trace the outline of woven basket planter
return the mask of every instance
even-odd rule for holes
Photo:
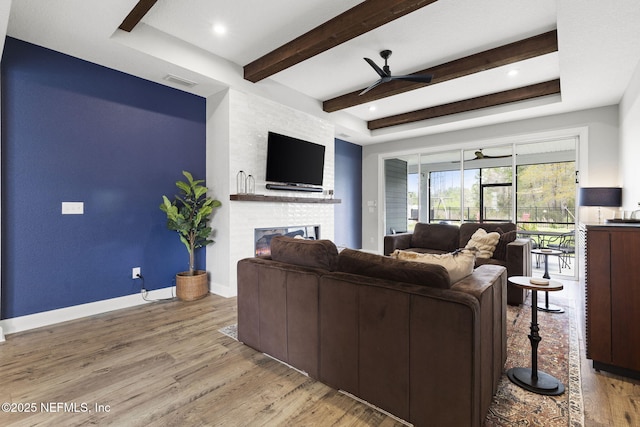
[[[209,293],[208,278],[207,272],[203,270],[196,270],[192,276],[187,272],[181,272],[176,275],[176,293],[178,298],[183,301],[193,301],[204,297]]]

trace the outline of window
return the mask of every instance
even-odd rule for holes
[[[452,171],[446,171],[430,172],[429,183],[429,203],[430,209],[429,218],[429,222],[460,222],[460,207],[461,193],[460,188],[461,182],[459,169]]]
[[[385,159],[385,217],[388,230],[405,231],[413,229],[415,222],[515,221],[524,229],[543,226],[569,226],[574,223],[575,197],[575,180],[576,138],[491,147],[480,150],[454,150],[437,153],[407,155]],[[514,162],[516,166],[516,174],[512,173]]]
[[[517,217],[517,222],[520,228],[526,230],[539,230],[540,228],[568,230],[574,228],[575,219],[574,215],[575,207],[575,161],[524,165],[518,166]]]
[[[575,213],[577,138],[570,137],[534,142],[488,147],[484,149],[460,150],[405,155],[385,160],[385,231],[412,231],[416,222],[446,223],[457,224],[464,222],[515,222],[520,230],[541,231],[550,235],[575,230]]]

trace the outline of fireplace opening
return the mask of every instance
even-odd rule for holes
[[[316,240],[320,239],[320,225],[308,225],[304,226],[288,226],[282,227],[260,228],[254,229],[255,243],[255,256],[259,256],[270,255],[270,242],[273,237],[282,235],[290,237],[297,237],[312,240]]]

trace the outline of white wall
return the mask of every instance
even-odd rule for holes
[[[207,247],[207,269],[211,275],[211,291],[224,296],[234,296],[237,292],[236,263],[239,259],[254,256],[254,228],[260,228],[319,224],[321,238],[334,240],[334,208],[333,204],[229,201],[229,194],[236,194],[236,174],[241,170],[255,177],[257,194],[280,196],[311,197],[323,197],[317,193],[291,192],[266,189],[265,175],[268,131],[284,134],[326,146],[323,185],[324,189],[334,189],[334,126],[328,122],[308,114],[260,97],[231,89],[208,99],[207,138],[207,181],[213,196],[219,199],[223,205],[215,214],[211,225],[216,231],[214,244]]]
[[[581,153],[581,186],[609,186],[620,185],[618,164],[619,158],[618,106],[611,106],[570,113],[463,130],[380,144],[363,146],[363,248],[378,251],[382,248],[383,231],[381,210],[383,206],[381,198],[381,188],[382,178],[379,172],[379,157],[394,153],[408,153],[422,151],[431,147],[440,147],[444,149],[467,148],[478,149],[494,140],[515,142],[527,139],[536,134],[549,134],[555,132],[572,132],[579,129],[587,141],[586,152]],[[371,202],[375,203],[376,207],[370,209]]]
[[[639,64],[624,95],[620,105],[620,167],[621,183],[623,186],[623,210],[640,210],[640,173],[638,172],[640,156],[640,64]]]

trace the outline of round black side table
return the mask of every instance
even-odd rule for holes
[[[514,276],[508,278],[509,283],[522,288],[532,290],[532,295],[531,324],[529,338],[531,345],[531,368],[518,367],[512,368],[507,371],[508,378],[515,384],[525,389],[535,393],[546,395],[559,395],[565,392],[565,388],[561,381],[549,374],[538,370],[538,362],[537,353],[538,345],[541,340],[537,318],[537,291],[558,291],[564,288],[560,282],[550,280],[548,285],[538,285],[531,283],[531,277],[523,276]]]

